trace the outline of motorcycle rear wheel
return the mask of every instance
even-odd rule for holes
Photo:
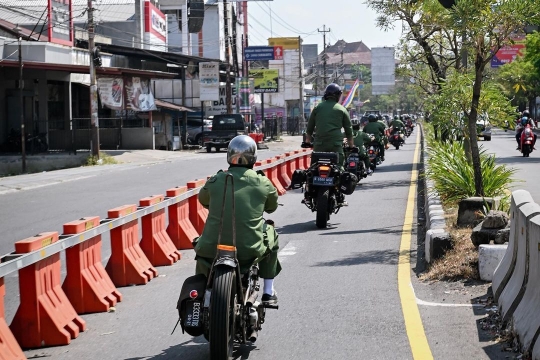
[[[210,310],[210,325],[209,338],[211,359],[222,360],[228,360],[232,357],[235,332],[235,302],[236,274],[235,269],[228,267],[222,267],[218,266],[215,270],[211,295]]]
[[[317,199],[316,225],[319,228],[327,228],[327,223],[329,219],[328,207],[329,195],[329,189],[322,188],[318,190]]]

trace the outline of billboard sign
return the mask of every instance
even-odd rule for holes
[[[150,86],[150,80],[142,79],[139,77],[130,77],[125,79],[126,101],[126,110],[132,110],[138,112],[145,112],[152,111],[157,109],[155,105],[154,98]]]
[[[244,55],[245,61],[255,61],[276,60],[283,60],[283,47],[279,46],[252,46],[244,48]]]
[[[372,48],[371,54],[372,58],[371,64],[372,78],[372,95],[388,94],[395,88],[395,51],[393,47],[380,47],[378,48]]]
[[[280,38],[269,38],[268,41],[268,45],[272,47],[280,47],[284,50],[298,50],[300,45],[300,38],[298,37],[282,37]]]
[[[494,56],[491,61],[491,67],[496,68],[501,66],[507,63],[510,63],[520,56],[523,56],[526,44],[526,39],[524,35],[518,35],[512,37],[513,43],[501,48]]]
[[[73,45],[73,30],[72,7],[72,0],[48,0],[48,18],[50,19],[48,29],[49,42],[71,46]]]
[[[97,78],[98,91],[102,105],[114,110],[123,110],[123,78]]]
[[[249,69],[249,77],[254,79],[254,93],[279,93],[278,79],[279,81],[279,73],[278,69]]]
[[[199,65],[200,94],[200,101],[216,101],[220,99],[219,90],[219,62],[200,62]]]
[[[163,48],[167,43],[167,23],[166,16],[155,6],[149,1],[145,1],[144,6],[144,36],[145,48],[149,50],[164,50]]]

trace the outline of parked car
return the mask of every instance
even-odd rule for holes
[[[489,116],[486,114],[480,114],[482,115],[478,115],[478,116],[476,124],[477,130],[477,135],[478,137],[482,137],[485,141],[491,141],[491,129],[492,127],[490,122],[489,121]]]
[[[188,117],[187,122],[187,138],[188,144],[197,145],[203,146],[202,138],[201,119],[202,118]],[[205,118],[204,121],[204,132],[208,132],[212,130],[212,120]],[[178,135],[178,122],[175,122],[173,132]],[[180,120],[180,128],[182,131],[183,136],[183,126]]]

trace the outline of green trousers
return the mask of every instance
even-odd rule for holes
[[[281,266],[278,259],[279,241],[279,236],[273,226],[265,223],[263,227],[264,234],[263,238],[265,250],[264,254],[254,259],[242,259],[241,254],[237,254],[239,260],[241,273],[244,273],[248,271],[251,265],[258,263],[259,267],[259,277],[265,279],[274,279],[281,271]],[[203,274],[208,276],[213,259],[210,259],[196,256],[196,274]]]

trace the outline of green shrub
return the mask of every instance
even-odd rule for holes
[[[87,159],[85,165],[86,166],[102,165],[111,164],[118,164],[118,162],[111,156],[105,153],[100,152],[99,155],[99,161],[96,156],[90,155]]]
[[[427,176],[434,181],[435,187],[439,194],[442,201],[448,204],[455,204],[465,198],[474,196],[475,192],[474,173],[472,164],[468,162],[461,142],[443,143],[439,143],[427,150],[429,154]],[[514,181],[513,177],[515,170],[502,165],[496,165],[494,156],[486,154],[485,150],[481,148],[480,153],[484,190],[485,197],[505,196],[510,186]]]

